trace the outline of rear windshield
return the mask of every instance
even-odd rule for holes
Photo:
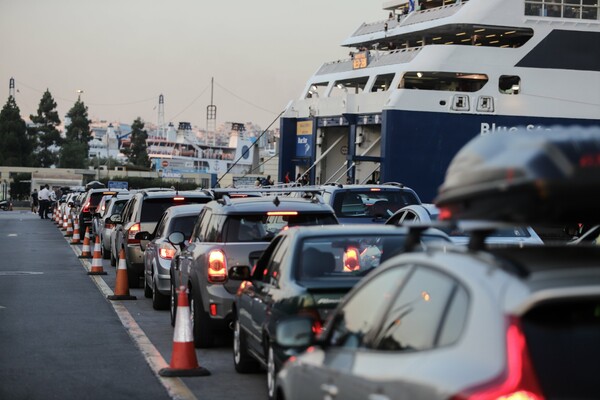
[[[364,234],[359,236],[329,236],[325,238],[312,238],[303,240],[300,255],[300,262],[295,272],[297,281],[305,281],[347,279],[357,279],[375,268],[388,259],[403,252],[405,247],[406,235],[378,235],[374,234],[368,235]],[[421,245],[435,241],[446,241],[445,237],[424,235],[421,238]]]
[[[174,218],[171,222],[169,233],[175,232],[179,232],[184,233],[185,239],[189,239],[190,236],[196,221],[198,217],[196,214],[191,216],[185,216]]]
[[[523,317],[523,328],[536,374],[546,398],[567,399],[600,399],[600,380],[597,375],[600,370],[600,297],[582,300],[564,301],[540,306],[531,311]]]
[[[175,200],[172,198],[163,198],[145,199],[142,205],[141,220],[140,222],[158,222],[165,210],[172,206],[196,203],[203,204],[209,202],[211,199],[207,197],[184,197],[183,200]]]
[[[335,194],[333,207],[335,212],[338,217],[348,218],[357,217],[381,217],[388,218],[393,215],[396,211],[405,206],[420,203],[417,197],[410,191],[395,190],[375,191],[367,189],[363,190],[341,191]]]
[[[128,200],[116,200],[114,203],[113,207],[112,205],[111,215],[118,214],[122,213],[121,212]]]
[[[309,225],[329,225],[338,223],[334,215],[327,213],[302,213],[292,216],[269,216],[264,213],[252,215],[233,215],[229,216],[224,229],[225,242],[268,242],[280,231],[286,227],[290,226]]]

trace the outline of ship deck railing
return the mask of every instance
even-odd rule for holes
[[[380,32],[384,32],[387,23],[387,30],[389,31],[395,28],[448,17],[458,12],[463,5],[468,2],[468,0],[464,0],[459,3],[450,4],[439,7],[411,12],[410,14],[400,15],[400,19],[390,19],[379,21],[372,23],[364,23],[353,33],[351,37],[355,37]]]
[[[392,50],[393,51],[385,52],[371,51],[370,61],[366,68],[371,68],[397,64],[407,63],[414,59],[422,48],[423,47],[412,47],[412,48]],[[316,75],[320,75],[343,72],[352,71],[353,69],[353,63],[352,59],[347,59],[345,60],[340,60],[323,64],[317,72]]]

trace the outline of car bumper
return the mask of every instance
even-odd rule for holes
[[[128,267],[132,268],[138,272],[141,277],[144,270],[143,257],[143,253],[139,244],[127,244],[126,249],[126,256],[128,263]]]
[[[216,323],[221,323],[225,326],[228,326],[230,321],[232,321],[232,307],[236,296],[230,293],[221,285],[209,285],[206,287],[208,295],[203,297],[204,309],[208,311],[210,318]],[[210,304],[216,305],[216,313],[210,313]]]

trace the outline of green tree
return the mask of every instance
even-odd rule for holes
[[[36,147],[33,165],[41,167],[48,167],[58,164],[58,155],[57,150],[63,142],[57,127],[60,123],[58,112],[56,110],[57,105],[48,89],[43,95],[38,106],[37,115],[30,115],[30,120],[35,124],[30,128],[31,134],[36,140]]]
[[[9,96],[8,100],[0,112],[0,165],[9,166],[31,166],[33,144],[27,133],[26,124],[20,115],[20,111],[13,96]]]
[[[88,143],[91,137],[90,126],[90,121],[88,118],[88,109],[79,97],[73,107],[68,111],[67,116],[70,122],[66,129],[66,138],[61,148],[60,155],[60,167],[67,168],[86,168],[89,164],[88,159],[89,145]]]
[[[130,136],[131,140],[131,146],[127,149],[123,150],[123,153],[129,158],[129,163],[138,166],[148,168],[150,163],[147,152],[147,147],[146,140],[148,137],[147,132],[144,128],[144,123],[139,116],[132,124],[132,131]]]

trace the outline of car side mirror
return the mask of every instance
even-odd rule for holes
[[[152,239],[152,235],[148,232],[146,231],[142,231],[135,234],[134,238],[140,241],[140,246],[142,251],[146,251],[145,250],[148,244]]]
[[[234,266],[229,269],[228,274],[229,279],[237,281],[240,281],[249,280],[251,275],[251,271],[249,266]]]
[[[185,235],[181,232],[175,231],[170,234],[167,238],[167,240],[174,246],[178,245],[180,249],[182,249],[185,242]]]
[[[107,219],[111,222],[115,224],[122,224],[122,219],[120,214],[113,214]]]
[[[303,316],[296,316],[280,320],[277,325],[275,339],[277,344],[283,347],[294,348],[303,347],[307,347],[315,343],[315,337],[313,329],[313,320],[311,317]]]

